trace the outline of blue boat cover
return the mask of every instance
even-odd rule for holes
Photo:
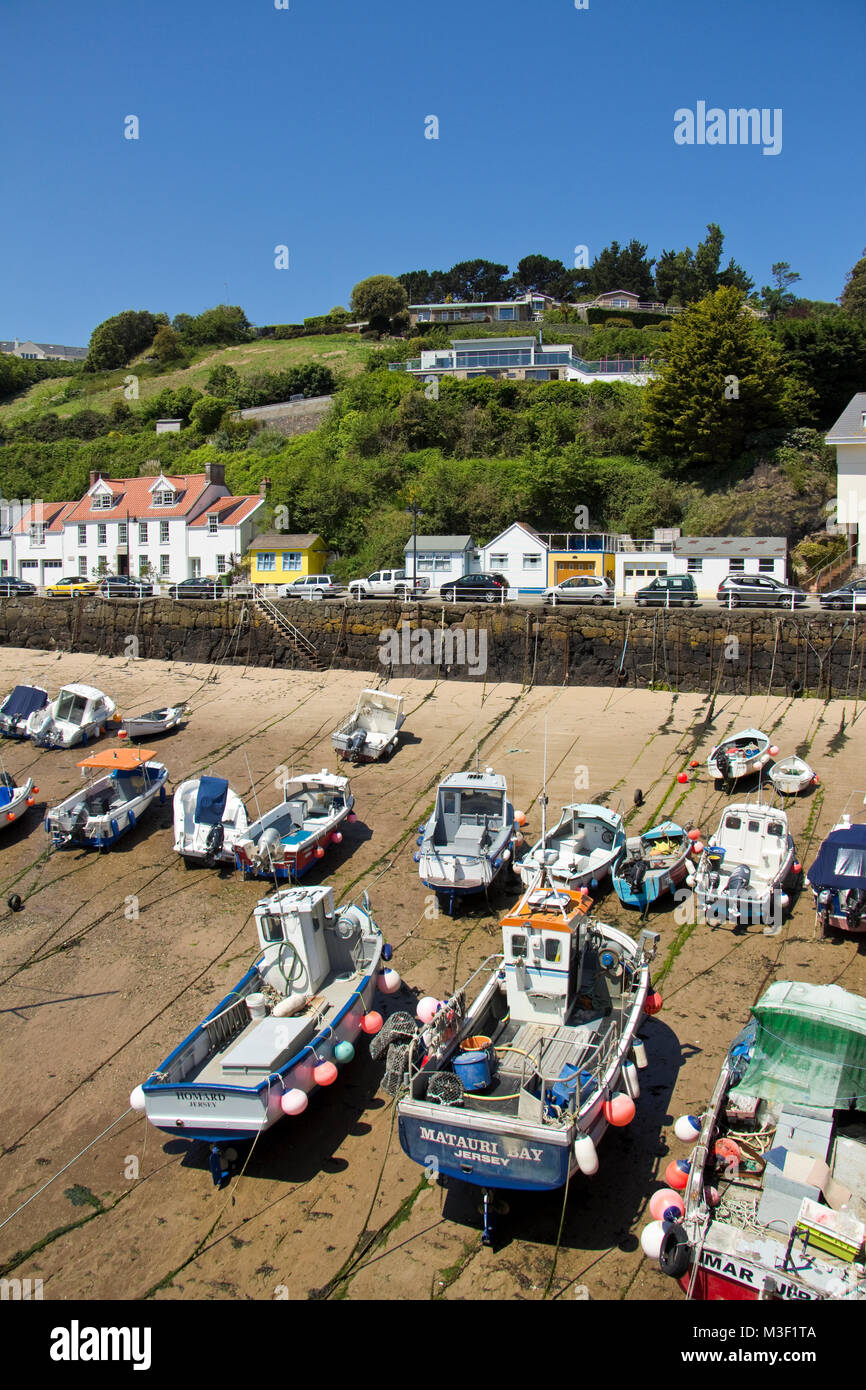
[[[37,687],[24,685],[17,685],[7,698],[2,707],[2,713],[7,716],[25,719],[45,706],[48,700],[47,691]]]
[[[830,832],[821,846],[815,861],[808,871],[808,879],[813,888],[828,888],[845,889],[866,887],[866,824],[853,824]]]
[[[221,823],[227,799],[228,783],[225,779],[206,776],[202,776],[199,783],[194,819],[197,824],[215,826]]]
[[[5,785],[0,785],[0,807],[4,806],[10,803],[13,797],[13,789]]]

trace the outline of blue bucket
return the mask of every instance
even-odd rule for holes
[[[455,1073],[461,1081],[465,1091],[471,1092],[483,1090],[490,1084],[491,1078],[490,1054],[486,1051],[467,1051],[460,1053],[454,1057],[453,1065]]]

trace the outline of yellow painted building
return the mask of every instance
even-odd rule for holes
[[[313,534],[289,534],[278,532],[267,532],[254,538],[247,551],[250,558],[250,581],[255,584],[268,585],[285,585],[305,575],[316,575],[325,572],[328,549],[321,536]]]

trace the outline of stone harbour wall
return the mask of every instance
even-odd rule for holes
[[[866,619],[857,614],[806,612],[780,614],[686,610],[576,610],[381,602],[336,604],[283,600],[275,605],[315,648],[315,657],[297,647],[288,634],[249,599],[206,602],[159,599],[108,602],[84,596],[77,599],[10,598],[0,601],[0,646],[196,662],[292,668],[376,670],[386,675],[528,684],[621,686],[698,692],[783,693],[827,698],[860,695],[866,649]]]

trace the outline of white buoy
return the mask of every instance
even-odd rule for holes
[[[640,1097],[640,1086],[637,1068],[633,1062],[627,1062],[623,1065],[622,1072],[622,1078],[627,1093],[632,1100],[635,1101]]]
[[[141,1113],[145,1111],[146,1105],[146,1099],[142,1085],[137,1085],[130,1094],[129,1099],[130,1107],[135,1111]]]
[[[664,1235],[664,1223],[660,1220],[654,1220],[647,1225],[641,1233],[640,1240],[641,1247],[645,1256],[650,1259],[658,1260]]]
[[[695,1143],[700,1135],[701,1125],[700,1118],[692,1115],[682,1115],[675,1121],[674,1132],[676,1136],[682,1143]]]
[[[635,1038],[632,1045],[632,1052],[637,1068],[641,1070],[647,1068],[648,1062],[645,1045],[641,1039]]]
[[[389,968],[380,971],[377,981],[377,987],[382,993],[390,995],[398,991],[401,985],[401,976],[394,970]]]
[[[696,882],[696,875],[692,872],[688,872],[686,878],[686,883],[689,888],[693,888]]]
[[[589,1135],[581,1134],[574,1140],[574,1154],[580,1171],[587,1176],[594,1176],[598,1171],[599,1164],[597,1150],[594,1142]]]
[[[272,1011],[272,1016],[281,1018],[290,1016],[298,1012],[308,1004],[311,996],[307,995],[297,995],[280,1000],[274,1007]]]

